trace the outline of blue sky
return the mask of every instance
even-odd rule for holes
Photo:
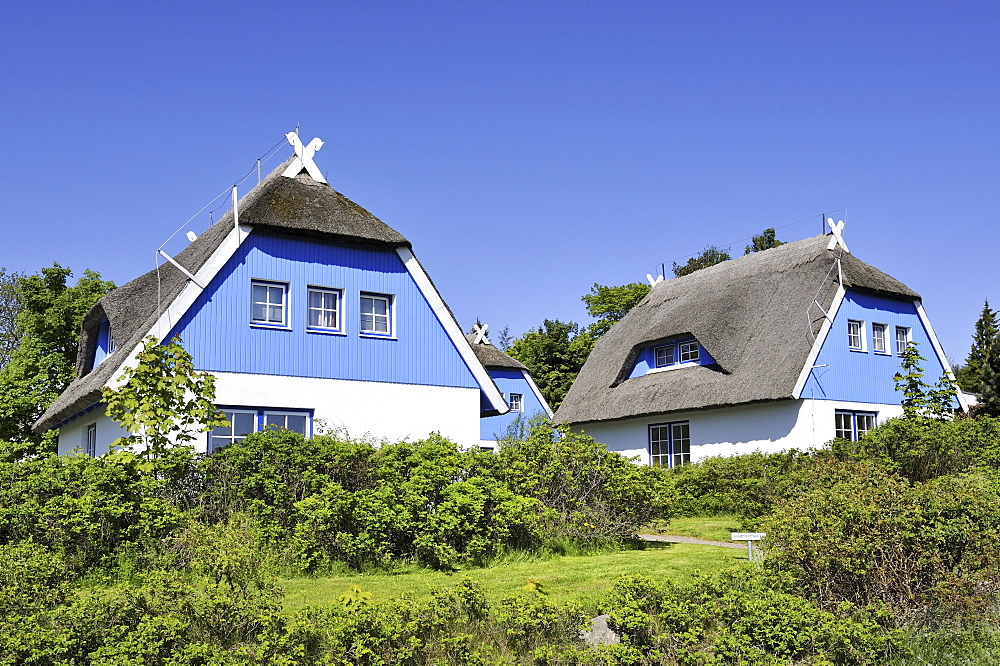
[[[406,235],[465,329],[480,316],[495,331],[506,325],[517,335],[549,318],[587,322],[580,298],[594,283],[625,284],[714,244],[741,254],[749,236],[773,226],[784,241],[819,234],[822,212],[846,221],[845,237],[853,253],[918,290],[949,356],[963,360],[985,297],[1000,307],[1000,224],[1000,48],[1000,14],[988,3],[506,2],[315,2],[15,3],[5,8],[0,44],[0,200],[4,242],[0,266],[30,273],[57,261],[78,271],[88,267],[121,284],[154,267],[154,250],[191,216],[239,179],[297,123],[305,140],[319,135],[326,143],[315,159],[333,186]],[[209,221],[203,213],[189,227],[200,233]],[[269,166],[291,153],[283,147]]]

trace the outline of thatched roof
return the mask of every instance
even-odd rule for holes
[[[189,280],[169,262],[105,295],[85,316],[77,365],[77,377],[33,426],[34,432],[43,432],[100,401],[101,390],[183,289]],[[379,247],[411,247],[407,239],[363,208],[324,183],[318,183],[304,173],[293,179],[281,176],[289,161],[280,166],[238,202],[239,223],[280,233],[320,238],[342,244],[356,244]],[[204,265],[234,227],[232,210],[178,254],[175,259],[194,275]],[[117,343],[117,351],[96,368],[91,368],[100,323],[106,317],[110,323],[112,336]]]
[[[897,280],[838,248],[827,250],[830,236],[822,235],[735,259],[656,285],[640,303],[599,340],[556,414],[556,420],[576,424],[791,398],[797,380],[823,322],[823,314],[813,303],[814,299],[828,310],[840,284],[836,260],[840,256],[845,288],[915,301],[920,296]],[[655,342],[694,336],[716,363],[628,378],[639,352]]]
[[[484,367],[489,368],[505,368],[521,370],[526,370],[527,368],[524,364],[511,357],[490,343],[486,342],[477,344],[475,341],[476,334],[467,334],[466,337],[477,357]]]

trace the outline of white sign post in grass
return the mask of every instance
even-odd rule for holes
[[[754,541],[759,541],[766,537],[766,533],[741,533],[731,532],[731,541],[746,541],[748,550],[748,560],[752,562],[753,554],[753,547],[752,545]]]

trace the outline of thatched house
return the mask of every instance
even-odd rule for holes
[[[481,419],[481,449],[494,449],[498,440],[514,430],[526,429],[532,418],[538,415],[551,418],[553,413],[544,397],[530,375],[526,366],[493,345],[485,335],[485,330],[483,334],[473,333],[466,336],[479,360],[507,401],[510,411],[505,414],[488,415]]]
[[[645,299],[600,339],[558,411],[555,419],[583,430],[616,451],[637,456],[646,463],[673,466],[708,456],[819,445],[838,436],[855,439],[882,420],[901,414],[900,399],[892,378],[900,366],[899,352],[911,341],[919,345],[928,378],[952,372],[917,294],[897,280],[852,255],[832,237],[822,235],[725,262],[686,276],[657,283]]]
[[[208,451],[272,425],[311,435],[317,423],[355,435],[389,439],[418,438],[436,430],[464,446],[475,447],[481,442],[480,416],[507,414],[507,402],[467,341],[455,319],[402,235],[327,184],[299,143],[296,154],[238,202],[238,225],[231,211],[174,258],[190,275],[168,263],[110,292],[85,317],[75,380],[35,424],[36,432],[58,429],[61,454],[78,447],[91,454],[103,454],[114,439],[126,433],[104,413],[100,390],[114,384],[126,364],[133,363],[146,335],[162,341],[179,334],[199,369],[216,375],[216,402],[232,424],[206,434],[196,447]]]

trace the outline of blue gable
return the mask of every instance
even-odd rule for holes
[[[254,230],[171,331],[170,335],[179,334],[200,370],[475,388],[478,383],[394,249],[336,245],[319,240],[268,235]],[[284,324],[275,326],[251,325],[252,312],[251,280],[278,286],[272,298],[285,291]],[[340,295],[339,330],[307,329],[310,286]],[[364,294],[388,297],[390,334],[362,334],[362,307],[372,309],[372,300],[363,303]]]
[[[505,435],[510,427],[519,417],[526,421],[539,413],[547,415],[547,411],[538,399],[521,370],[502,368],[488,368],[488,373],[509,404],[512,393],[522,395],[522,411],[511,411],[505,414],[480,419],[482,440],[494,440]]]
[[[920,354],[924,357],[924,381],[933,385],[944,372],[944,366],[934,350],[930,337],[919,317],[915,304],[911,301],[881,297],[848,290],[814,364],[818,367],[813,370],[804,386],[801,397],[808,398],[893,405],[899,405],[903,397],[895,388],[893,377],[902,368],[896,342],[896,328],[908,329],[911,341],[917,343]],[[885,351],[876,351],[876,327],[884,325]],[[851,332],[859,332],[860,338],[851,338]],[[853,331],[849,332],[849,322],[855,322]]]

